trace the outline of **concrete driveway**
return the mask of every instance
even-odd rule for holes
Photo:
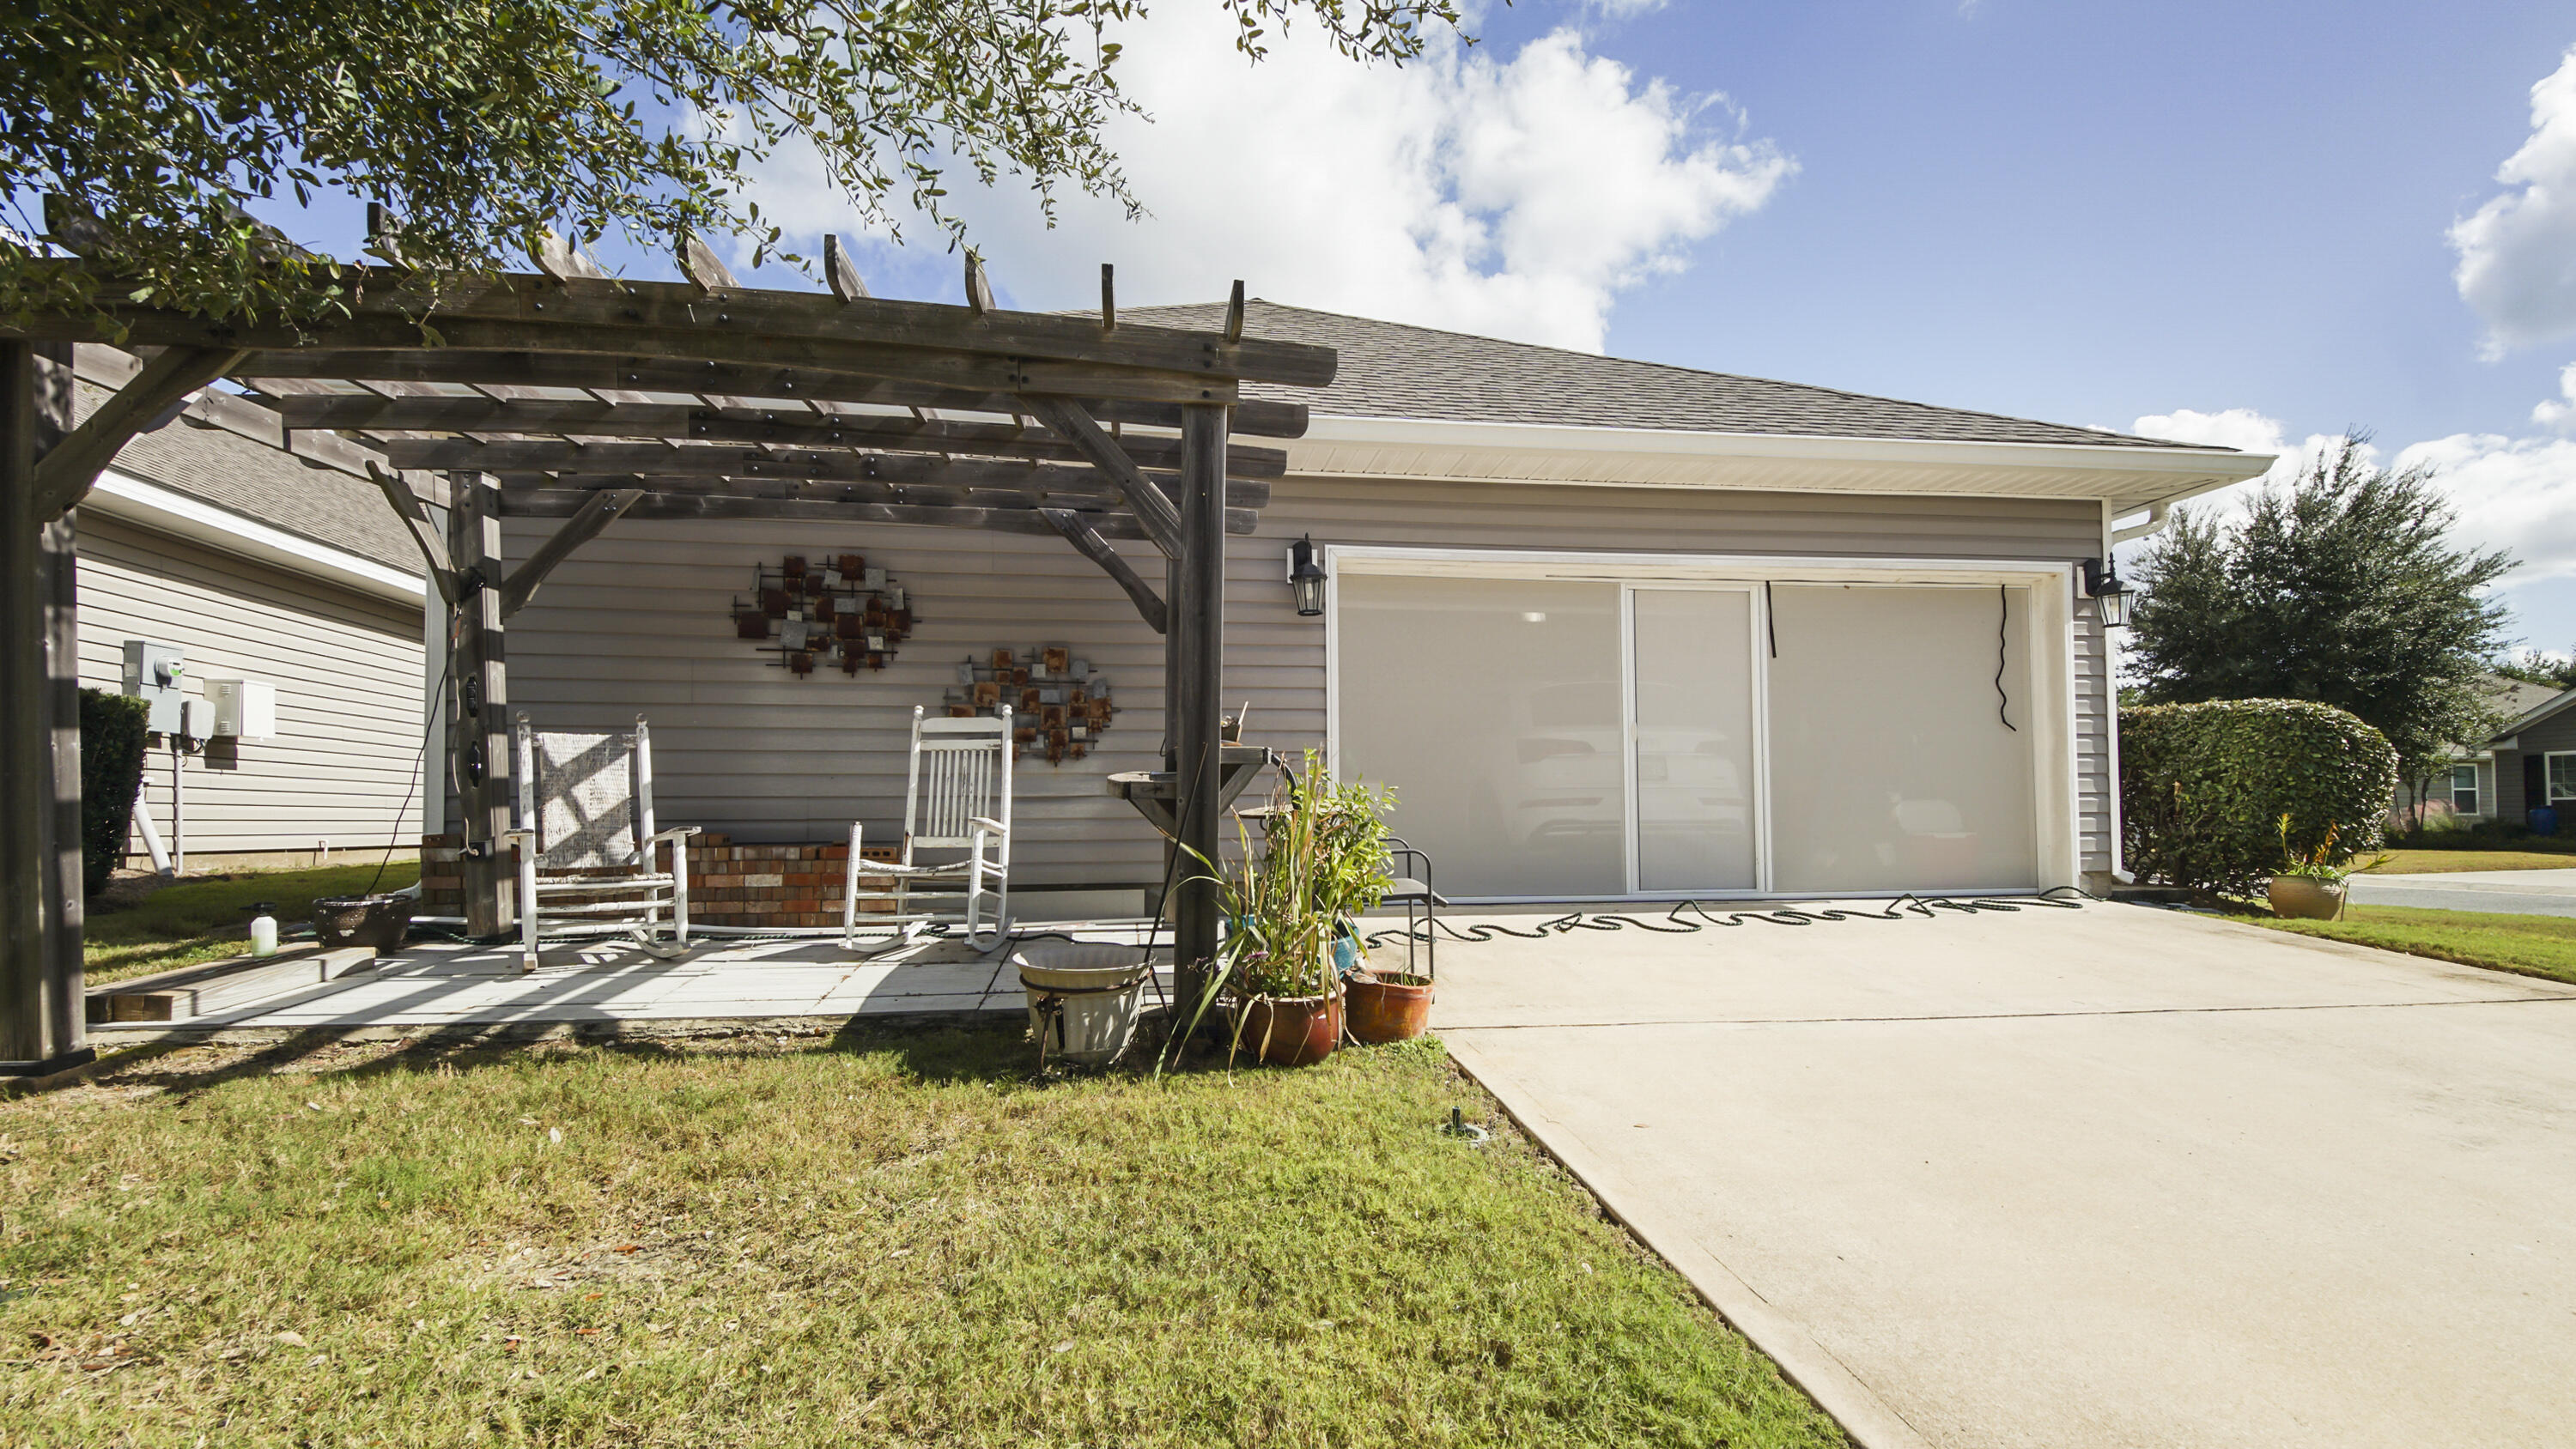
[[[2093,904],[2082,909],[1652,935],[1634,931],[1443,947],[1436,1025],[1456,1058],[1869,1446],[2009,1446],[2562,1446],[2576,1441],[2576,989],[2143,907]]]
[[[2576,869],[2357,875],[2350,878],[2349,899],[2357,903],[2487,912],[2576,916]]]

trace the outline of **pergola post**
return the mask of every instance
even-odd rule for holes
[[[36,471],[40,445],[70,430],[69,397],[42,398],[36,346],[22,341],[0,341],[0,892],[0,1067],[0,1074],[34,1076],[89,1061],[83,1000],[75,554],[71,519],[41,498]]]
[[[465,851],[460,870],[468,936],[495,937],[516,928],[516,873],[502,838],[511,825],[513,763],[508,718],[500,523],[496,491],[482,474],[461,472],[448,475],[450,496],[448,553],[460,590],[449,669],[451,710],[448,744],[460,800]]]
[[[1210,873],[1221,849],[1221,703],[1223,651],[1227,415],[1223,405],[1193,405],[1183,408],[1183,454],[1179,556],[1171,561],[1168,702],[1174,758],[1177,833],[1182,852],[1174,920],[1176,1000],[1193,1012],[1204,991],[1219,942],[1219,902]]]

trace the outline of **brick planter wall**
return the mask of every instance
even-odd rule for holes
[[[736,845],[723,835],[703,834],[689,842],[691,925],[761,929],[791,927],[837,927],[840,923],[846,844],[778,844]],[[462,916],[461,878],[453,861],[430,860],[424,867],[421,914]],[[891,864],[898,856],[896,846],[870,846],[863,849],[863,859]],[[454,834],[423,837],[424,850],[459,848],[463,838]],[[892,878],[861,876],[863,888],[892,888]],[[862,902],[862,913],[889,913],[892,901]]]

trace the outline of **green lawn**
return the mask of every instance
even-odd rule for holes
[[[369,863],[296,870],[260,871],[186,878],[155,887],[146,882],[119,882],[102,901],[90,903],[86,917],[86,972],[91,983],[129,978],[246,952],[251,903],[272,902],[282,926],[309,919],[314,898],[366,893],[378,867]],[[384,869],[379,889],[389,891],[413,884],[420,873],[416,862],[396,860]],[[139,888],[150,892],[135,900]]]
[[[1840,1431],[1502,1119],[1433,1042],[1341,1053],[1314,1069],[1036,1080],[1013,1029],[887,1029],[836,1039],[440,1051],[424,1046],[188,1047],[57,1093],[0,1104],[0,1330],[13,1370],[0,1383],[0,1442],[186,1445],[1619,1445],[1842,1445]],[[1466,1147],[1434,1130],[1454,1105],[1498,1128],[1491,1146]]]
[[[2390,860],[2371,869],[2370,873],[2385,874],[2576,868],[2576,851],[2523,849],[2525,848],[2484,850],[2419,849],[2395,849],[2388,852]]]
[[[2249,918],[2272,928],[2412,953],[2463,964],[2576,982],[2576,918],[2350,904],[2339,921],[2283,921],[2264,916]]]

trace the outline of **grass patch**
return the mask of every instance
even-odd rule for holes
[[[0,1385],[0,1441],[176,1444],[913,1445],[1843,1445],[1839,1430],[1501,1118],[1432,1041],[1342,1054],[1304,1070],[1031,1080],[1026,1047],[1010,1029],[947,1028],[772,1041],[440,1051],[427,1046],[190,1048],[59,1093],[0,1104],[0,1328],[15,1369]],[[1433,1130],[1455,1105],[1497,1127],[1491,1146],[1465,1148]]]
[[[2387,851],[2391,859],[2365,873],[2392,874],[2576,868],[2576,851],[2527,849],[2523,848],[2466,850],[2398,848]]]
[[[115,981],[245,953],[251,903],[270,901],[281,924],[310,920],[313,899],[365,893],[377,876],[377,865],[368,863],[293,870],[255,871],[183,879],[161,885],[152,880],[119,882],[87,909],[85,967],[89,982]],[[417,862],[397,860],[384,867],[380,890],[406,887],[420,878]]]
[[[2463,964],[2576,983],[2576,918],[2348,904],[2341,919],[2330,921],[2282,920],[2264,916],[2250,917],[2257,925],[2404,952]]]

